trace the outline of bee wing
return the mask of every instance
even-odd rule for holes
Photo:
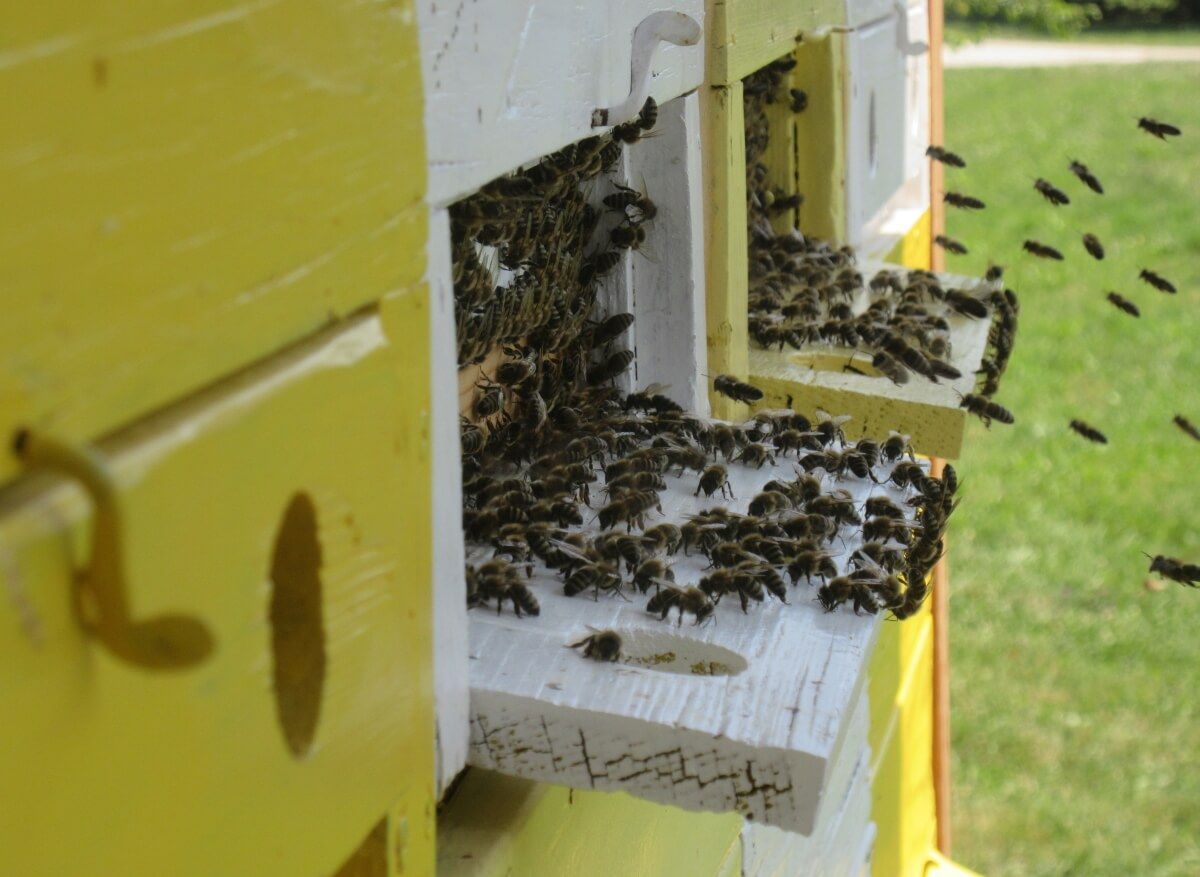
[[[551,544],[562,553],[568,556],[583,562],[590,562],[591,560],[585,553],[570,543],[556,539],[551,539]]]
[[[641,391],[647,395],[657,395],[662,394],[669,390],[671,385],[659,383],[652,383],[645,386]]]

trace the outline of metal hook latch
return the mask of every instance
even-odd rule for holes
[[[912,57],[921,55],[927,52],[929,48],[928,43],[919,41],[915,42],[910,41],[908,25],[908,11],[905,3],[900,0],[894,0],[893,7],[898,18],[897,27],[897,46],[900,52],[906,57]]]
[[[597,127],[621,124],[635,117],[641,109],[649,93],[652,56],[659,42],[667,42],[681,46],[697,45],[703,34],[703,29],[692,17],[680,12],[661,11],[650,14],[637,25],[632,35],[631,78],[630,92],[625,101],[615,107],[594,110],[592,116],[592,126]]]
[[[90,446],[73,447],[29,431],[21,431],[12,445],[16,453],[28,469],[44,469],[61,473],[79,482],[87,492],[93,504],[93,518],[91,555],[86,569],[80,571],[76,583],[76,605],[81,624],[118,658],[147,669],[185,669],[203,661],[214,650],[214,638],[206,626],[195,618],[179,614],[165,614],[141,620],[130,618],[124,554],[121,537],[121,512],[117,487],[102,456]]]

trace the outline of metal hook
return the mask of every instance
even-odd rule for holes
[[[906,5],[900,0],[895,0],[893,7],[898,19],[897,34],[897,46],[902,55],[909,57],[919,56],[927,52],[929,48],[928,42],[914,42],[910,41],[908,29],[908,11]]]
[[[592,116],[592,126],[597,127],[622,124],[635,117],[642,107],[649,93],[652,55],[659,42],[667,42],[681,46],[697,45],[703,34],[703,29],[692,17],[680,12],[661,11],[650,14],[636,26],[632,36],[631,69],[631,83],[629,96],[620,104],[611,108],[594,110]]]
[[[87,567],[78,573],[75,592],[77,611],[82,625],[93,634],[118,658],[147,669],[184,669],[203,661],[214,650],[214,638],[205,625],[197,619],[179,614],[165,614],[142,620],[130,618],[124,554],[121,537],[121,512],[117,487],[102,456],[90,446],[73,447],[23,429],[17,435],[12,448],[28,469],[44,469],[61,473],[79,482],[89,495],[93,505],[93,518],[91,555]]]

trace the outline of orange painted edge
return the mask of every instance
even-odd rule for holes
[[[949,576],[947,562],[944,556],[933,571],[932,604],[933,628],[933,743],[932,764],[934,776],[935,808],[938,850],[945,856],[951,856],[952,831],[951,826],[950,678],[949,655]],[[929,0],[928,9],[930,58],[930,140],[936,144],[942,144],[944,136],[944,103],[942,58],[944,13],[942,0]],[[943,200],[943,170],[939,162],[931,162],[931,263],[933,270],[945,270],[945,256],[942,249],[932,244],[932,238],[945,232],[945,210]],[[945,462],[935,458],[932,465],[935,474],[940,476]]]

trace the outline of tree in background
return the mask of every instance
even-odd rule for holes
[[[1200,0],[945,0],[946,18],[960,21],[998,23],[1031,28],[1057,34],[1075,33],[1096,23],[1132,25],[1155,25],[1173,21],[1194,20],[1200,16]]]

